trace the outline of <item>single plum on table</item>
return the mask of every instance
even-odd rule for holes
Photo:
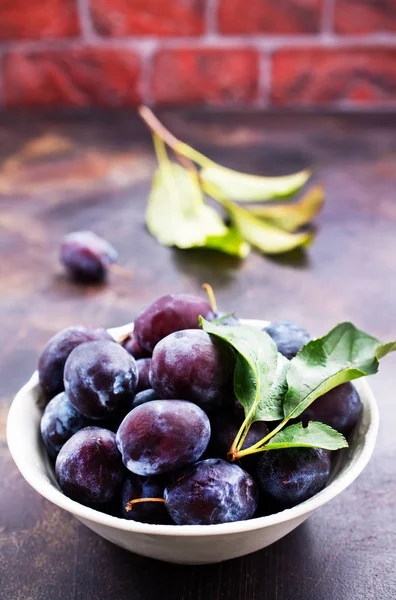
[[[170,294],[161,297],[152,303],[139,314],[135,321],[134,334],[140,346],[151,353],[159,341],[174,332],[186,329],[197,329],[199,326],[199,315],[209,320],[213,319],[213,313],[209,302],[201,298],[188,294]]]
[[[334,388],[325,394],[316,399],[300,416],[298,420],[307,421],[319,421],[328,425],[345,435],[351,431],[356,424],[360,416],[362,409],[362,404],[358,393],[352,384],[349,382]]]
[[[65,389],[72,403],[84,416],[94,419],[104,419],[116,413],[121,413],[131,406],[138,379],[136,363],[133,357],[124,350],[120,345],[113,342],[98,341],[82,344],[73,350],[66,362],[64,373]]]
[[[65,389],[63,380],[65,363],[69,355],[78,345],[88,342],[101,340],[114,341],[111,336],[104,328],[94,328],[79,325],[66,328],[57,333],[48,341],[40,356],[38,367],[40,385],[48,399],[53,397]]]
[[[65,392],[61,392],[50,401],[46,407],[42,416],[40,424],[41,435],[45,446],[50,457],[55,458],[66,441],[82,428],[87,427],[90,423],[89,419],[80,414],[73,405]]]
[[[166,337],[157,344],[153,354],[150,379],[152,388],[163,398],[185,399],[195,403],[205,410],[211,410],[221,405],[230,394],[232,387],[232,379],[235,363],[235,356],[230,347],[220,340],[214,339],[204,331],[192,329],[176,332]]]
[[[78,231],[66,235],[61,245],[60,252],[60,261],[65,267],[67,271],[75,280],[83,282],[99,282],[103,281],[107,274],[110,265],[116,263],[118,258],[118,254],[114,247],[108,242],[91,231]]]
[[[268,502],[271,507],[276,506],[282,509],[292,507],[312,497],[324,488],[329,480],[331,468],[331,459],[330,452],[317,448],[291,448],[287,449],[271,450],[258,454],[255,470],[255,478],[260,494],[260,498],[263,505]]]
[[[65,495],[85,505],[95,506],[111,501],[121,486],[123,475],[123,468],[121,458],[116,445],[115,434],[105,429],[96,427],[87,427],[77,432],[64,444],[57,457],[55,467],[56,475],[60,486]]]
[[[277,321],[279,322],[274,322],[264,328],[264,331],[269,334],[276,344],[279,352],[290,360],[294,357],[303,346],[311,340],[311,336],[306,329],[297,324],[285,321]]]
[[[128,470],[138,475],[157,475],[169,472],[193,463],[199,459],[206,449],[210,438],[210,423],[206,414],[197,406],[193,403],[179,400],[154,400],[133,409],[124,419],[117,432],[117,444],[124,463]]]
[[[138,384],[137,382],[136,392],[140,392],[147,389],[151,388],[150,379],[150,368],[152,360],[151,358],[144,358],[136,361],[136,365],[138,370]]]
[[[257,487],[251,476],[238,466],[219,459],[207,459],[193,465],[182,472],[177,477],[165,490],[166,507],[173,521],[179,525],[210,525],[249,519],[254,516],[257,506]]]
[[[170,524],[171,520],[163,502],[157,501],[164,497],[165,481],[163,477],[142,477],[129,472],[124,482],[121,494],[121,509],[122,515],[125,519],[154,524]],[[142,502],[132,502],[141,499],[146,499]]]

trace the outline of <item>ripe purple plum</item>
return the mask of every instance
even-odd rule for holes
[[[48,400],[64,390],[64,383],[63,379],[65,363],[71,352],[80,344],[93,341],[102,340],[113,341],[112,337],[105,329],[99,328],[94,328],[79,325],[69,327],[60,331],[49,340],[41,354],[38,366],[40,384]]]
[[[151,353],[159,341],[174,332],[186,329],[197,329],[199,326],[199,315],[209,320],[213,319],[213,313],[209,302],[201,298],[188,294],[170,294],[161,297],[152,303],[139,314],[135,321],[134,333],[140,346]]]
[[[287,449],[271,450],[259,454],[256,463],[255,478],[263,505],[268,503],[272,506],[276,506],[282,509],[292,507],[312,497],[324,488],[329,480],[331,468],[331,461],[330,452],[316,448],[291,448]]]
[[[65,392],[61,392],[50,401],[46,407],[42,416],[40,425],[41,435],[45,446],[50,457],[55,458],[66,441],[79,430],[89,425],[90,421],[78,412],[69,399]]]
[[[132,332],[123,340],[121,344],[129,354],[131,354],[136,360],[144,358],[151,358],[152,353],[145,350],[141,347],[136,338],[133,332]]]
[[[224,326],[239,326],[240,322],[238,318],[232,313],[227,313],[219,311],[217,311],[213,314],[213,318],[210,320],[214,320],[221,319],[218,324]]]
[[[362,404],[359,396],[356,390],[352,384],[348,382],[333,389],[316,399],[300,416],[300,420],[305,421],[319,421],[328,425],[340,432],[344,434],[349,433],[356,424],[360,416],[362,409]]]
[[[192,403],[179,400],[154,400],[134,408],[125,418],[117,431],[117,444],[125,466],[132,472],[138,475],[146,476],[163,474],[196,462],[203,454],[208,444],[210,437],[210,425],[208,417],[199,407]]]
[[[306,329],[297,324],[285,321],[280,321],[278,322],[274,322],[264,328],[264,331],[269,334],[276,344],[279,352],[290,360],[294,357],[303,346],[311,340],[311,336]]]
[[[115,434],[105,429],[96,427],[87,427],[77,432],[64,444],[57,457],[55,467],[56,475],[60,486],[65,495],[85,505],[94,506],[109,502],[116,494],[121,486],[123,475],[123,468],[121,458],[116,445]]]
[[[150,368],[152,360],[151,358],[144,358],[136,361],[138,372],[138,381],[136,389],[136,392],[140,392],[147,389],[151,388],[150,379]]]
[[[197,404],[205,410],[211,410],[221,405],[230,394],[233,372],[235,364],[235,356],[231,348],[220,340],[212,339],[210,335],[201,330],[191,329],[172,333],[158,343],[153,354],[150,379],[152,387],[161,398],[172,398],[188,400]]]
[[[107,274],[109,266],[117,261],[118,254],[114,247],[108,242],[91,231],[78,231],[66,235],[61,245],[60,252],[60,261],[65,267],[67,271],[75,280],[83,282],[99,282],[103,281]]]
[[[164,496],[165,481],[163,477],[142,477],[129,472],[124,482],[121,494],[121,507],[122,515],[125,519],[154,524],[170,524],[171,520],[166,510],[164,503],[156,501]],[[141,499],[154,499],[141,502],[132,502]]]
[[[166,507],[173,521],[179,525],[210,525],[249,519],[253,516],[256,510],[258,497],[256,485],[250,475],[235,464],[231,464],[220,459],[207,459],[194,464],[179,475],[165,490]]]
[[[113,342],[98,341],[82,344],[73,350],[66,362],[64,373],[65,389],[72,403],[84,416],[94,419],[104,419],[115,413],[124,411],[130,406],[135,392],[138,376],[136,362],[133,357],[124,350],[122,346]]]
[[[136,407],[151,401],[154,400],[160,400],[160,399],[157,393],[152,389],[147,389],[137,393],[132,403],[131,409],[136,408]]]

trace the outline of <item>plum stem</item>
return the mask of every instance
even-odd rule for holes
[[[131,279],[133,278],[133,274],[130,270],[115,263],[113,263],[108,266],[108,269],[113,273],[127,279]]]
[[[207,283],[203,283],[202,287],[206,292],[208,296],[209,302],[211,306],[213,312],[216,313],[217,311],[217,304],[215,296],[214,291],[211,285]]]
[[[129,336],[131,335],[132,331],[123,335],[119,338],[115,339],[116,343],[121,344],[128,339]]]
[[[128,502],[125,506],[125,510],[128,512],[132,510],[134,505],[138,503],[147,502],[160,502],[165,503],[165,499],[163,498],[154,498],[149,497],[145,498],[140,498],[134,499]]]

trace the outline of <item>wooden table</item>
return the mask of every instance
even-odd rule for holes
[[[0,151],[3,162],[0,173],[1,221],[0,305],[2,318],[0,333],[1,431],[0,526],[0,596],[5,600],[138,600],[142,599],[207,600],[387,600],[396,599],[396,448],[395,357],[388,357],[372,382],[380,406],[382,421],[377,448],[372,461],[355,484],[283,540],[255,554],[223,564],[201,567],[185,567],[159,563],[128,553],[95,535],[70,516],[43,499],[24,482],[7,451],[5,436],[7,410],[14,394],[35,369],[41,347],[56,330],[77,322],[114,326],[132,320],[143,305],[168,291],[200,292],[200,285],[207,280],[215,287],[220,307],[244,317],[271,319],[284,318],[300,322],[315,334],[321,334],[337,322],[348,319],[382,339],[396,339],[396,116],[334,116],[234,114],[225,116],[214,112],[166,113],[161,114],[165,122],[178,135],[222,163],[256,173],[274,174],[290,172],[314,163],[327,189],[327,206],[318,221],[320,234],[310,251],[271,259],[253,253],[244,263],[223,255],[161,248],[144,228],[144,212],[154,160],[149,137],[143,125],[131,114],[2,114],[0,118]],[[135,272],[133,282],[111,276],[108,285],[83,287],[67,281],[57,261],[57,248],[63,233],[83,228],[92,229],[114,243],[120,252],[120,262]]]

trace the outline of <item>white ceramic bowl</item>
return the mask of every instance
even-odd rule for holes
[[[38,404],[39,395],[38,376],[37,371],[16,396],[9,411],[7,429],[8,446],[15,462],[26,481],[44,497],[72,514],[88,527],[106,539],[128,550],[141,555],[174,563],[189,564],[205,564],[219,562],[252,553],[269,545],[286,535],[308,518],[313,512],[339,494],[357,478],[368,462],[374,449],[378,428],[379,417],[376,401],[366,380],[357,380],[356,385],[364,407],[363,415],[356,428],[348,449],[339,451],[339,458],[333,471],[331,481],[325,489],[310,499],[295,507],[274,515],[239,522],[204,526],[195,525],[181,526],[145,524],[113,517],[84,506],[63,495],[57,483],[40,436],[39,427],[42,410]],[[109,330],[116,338],[131,330],[131,325]],[[264,321],[244,321],[247,325],[264,326]]]

